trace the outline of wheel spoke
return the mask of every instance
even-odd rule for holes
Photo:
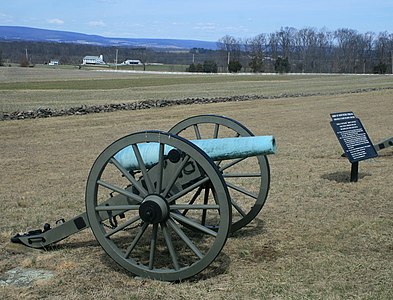
[[[247,214],[240,206],[232,197],[231,199],[231,203],[234,208],[240,213],[242,217],[245,217]]]
[[[220,166],[220,171],[223,171],[231,167],[244,160],[246,158],[238,158],[240,159],[235,159],[229,163],[221,167]]]
[[[161,195],[161,196],[165,198],[168,194],[171,189],[178,178],[184,167],[187,163],[189,161],[190,157],[188,154],[183,160],[175,172],[172,176],[171,180],[168,183],[165,190]]]
[[[146,197],[148,193],[147,193],[146,189],[142,186],[142,184],[135,179],[114,157],[110,159],[110,163],[111,161],[121,172],[132,184],[137,190],[141,193],[142,197]]]
[[[132,147],[135,155],[137,159],[138,163],[143,175],[143,177],[146,183],[147,187],[149,193],[153,193],[154,191],[153,185],[150,178],[149,174],[148,174],[146,166],[141,155],[138,147],[136,144],[132,144]]]
[[[171,237],[166,224],[163,222],[162,224],[161,222],[161,227],[164,237],[165,241],[169,251],[170,255],[172,259],[173,265],[175,269],[175,270],[179,270],[180,268],[177,257],[176,252],[173,245]]]
[[[147,228],[149,224],[148,223],[144,223],[137,234],[133,241],[127,249],[125,255],[123,256],[127,259],[137,244]]]
[[[168,223],[169,225],[176,233],[186,244],[196,255],[199,259],[203,259],[203,255],[200,251],[195,245],[187,236],[181,229],[173,220],[169,219],[168,218]]]
[[[157,169],[158,174],[157,179],[158,180],[156,190],[157,193],[160,194],[162,190],[163,171],[164,161],[164,150],[165,146],[164,144],[160,144],[159,153],[158,170]]]
[[[178,204],[174,205],[170,205],[170,209],[173,210],[180,210],[184,209],[187,210],[191,210],[195,209],[197,210],[204,209],[202,210],[214,209],[218,210],[219,209],[219,205],[214,205],[196,204],[197,205],[189,204]]]
[[[116,186],[106,182],[102,180],[97,180],[97,184],[98,184],[113,191],[118,192],[118,193],[130,198],[140,203],[143,201],[143,198],[122,188]]]
[[[218,137],[219,129],[219,125],[220,124],[216,123],[214,128],[213,139],[217,139]]]
[[[258,199],[258,195],[257,195],[246,190],[245,189],[228,182],[227,181],[227,185],[228,187],[233,189],[246,195],[255,199]]]
[[[196,124],[193,125],[193,126],[196,137],[196,139],[201,139],[201,136],[198,125]]]
[[[140,216],[138,215],[119,225],[117,227],[110,231],[105,234],[105,237],[109,237],[114,234],[122,230],[131,225],[137,221],[140,220]]]
[[[196,200],[200,194],[203,188],[201,185],[193,196],[191,200],[188,205],[192,205]],[[184,216],[187,214],[188,210],[188,208],[186,208],[182,213],[183,217]],[[179,209],[181,209],[180,207]]]
[[[193,190],[197,187],[209,181],[209,178],[207,177],[205,177],[203,178],[197,182],[186,188],[182,190],[168,199],[168,203],[171,203],[176,200]]]
[[[171,218],[175,219],[188,225],[205,233],[215,237],[217,236],[217,232],[214,231],[192,220],[179,214],[174,213],[170,213]]]
[[[116,205],[112,206],[106,205],[100,205],[102,206],[98,206],[94,209],[97,211],[121,211],[138,210],[140,206],[141,205]]]
[[[204,200],[204,205],[207,205],[208,204],[209,194],[210,189],[207,184],[205,189]],[[204,225],[205,225],[206,221],[207,210],[205,209],[203,209],[202,214],[201,224]]]
[[[261,178],[262,174],[260,173],[224,173],[223,176],[225,178],[232,178],[234,177],[239,178],[248,177],[257,178]]]
[[[149,269],[152,270],[154,265],[154,261],[156,253],[157,236],[158,230],[158,224],[153,224],[153,228],[151,238],[150,248],[149,263]]]

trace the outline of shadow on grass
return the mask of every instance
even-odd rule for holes
[[[206,268],[199,273],[189,278],[185,279],[181,281],[174,281],[173,283],[179,284],[183,282],[193,282],[210,279],[226,273],[231,261],[229,256],[225,252],[221,251],[214,261]],[[100,261],[107,267],[113,269],[117,272],[124,274],[132,278],[138,278],[140,277],[126,270],[115,262],[110,256],[105,253],[102,254]],[[141,280],[150,280],[147,278],[141,278]]]
[[[73,242],[66,242],[62,241],[61,243],[57,244],[49,245],[45,247],[45,250],[50,251],[52,251],[66,249],[86,248],[91,247],[100,247],[100,246],[97,241],[98,240],[92,239],[90,240],[81,241]]]
[[[231,258],[223,251],[221,251],[218,256],[214,259],[208,267],[199,273],[187,279],[175,283],[200,281],[218,277],[219,276],[226,273],[231,263]],[[230,236],[229,239],[233,239],[249,237],[260,235],[266,233],[265,225],[265,221],[257,218],[255,218],[252,222],[237,231]],[[51,251],[52,250],[86,248],[101,248],[97,240],[93,239],[88,240],[65,242],[47,247],[47,250]],[[118,265],[102,248],[102,253],[100,256],[101,263],[108,268],[132,278],[139,278],[136,275],[126,270],[122,266]],[[252,251],[253,255],[247,258],[252,261],[269,260],[275,260],[278,255],[272,246],[273,245],[266,245],[257,251],[259,253],[253,253],[256,251]],[[146,278],[141,278],[141,280],[146,280]]]
[[[346,171],[340,171],[332,173],[325,174],[320,177],[323,179],[328,179],[326,180],[334,181],[338,183],[351,183],[350,180],[350,170]],[[369,173],[364,173],[360,172],[358,175],[358,180],[365,178],[367,176],[371,176],[371,174]]]
[[[210,279],[226,273],[230,265],[231,261],[230,257],[223,251],[220,252],[220,253],[212,263],[204,270],[200,273],[186,280],[189,282],[193,282]]]
[[[393,151],[387,152],[389,151],[382,151],[378,153],[378,157],[389,158],[393,158]]]
[[[230,238],[239,238],[250,237],[263,234],[266,233],[265,224],[266,223],[262,220],[257,218],[255,218],[247,225],[241,228],[235,232],[230,235]]]
[[[102,252],[101,251],[100,259],[101,263],[109,269],[113,269],[115,271],[130,277],[131,278],[138,278],[140,277],[128,271],[118,264],[103,250],[95,238],[90,240],[71,242],[65,242],[47,247],[47,251],[52,251],[64,249],[91,248],[101,248]],[[230,265],[230,257],[222,250],[217,257],[212,261],[210,265],[199,273],[187,279],[178,282],[178,280],[172,283],[191,282],[205,280],[216,277],[222,274],[225,274]],[[147,278],[141,278],[141,280],[150,280]]]
[[[192,282],[210,279],[226,273],[230,265],[231,261],[229,256],[223,251],[221,251],[218,256],[207,268],[203,270],[199,273],[187,279],[181,281],[177,281],[173,282],[179,284],[183,282]],[[52,251],[64,249],[73,249],[80,248],[97,247],[101,248],[97,241],[93,239],[94,240],[75,242],[63,243],[55,245],[50,246],[45,249],[48,251]],[[140,277],[128,271],[115,262],[102,248],[102,255],[100,255],[100,262],[108,268],[125,275],[131,278],[138,278]],[[141,280],[150,280],[147,278],[141,278]]]

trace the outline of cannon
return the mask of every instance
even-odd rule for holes
[[[245,126],[230,118],[214,115],[200,115],[183,120],[168,131],[143,131],[125,136],[112,143],[95,160],[88,176],[85,195],[86,211],[70,220],[57,222],[53,228],[47,223],[44,228],[13,236],[10,241],[34,248],[44,248],[82,230],[90,227],[97,241],[111,258],[122,267],[138,276],[165,281],[177,281],[194,276],[209,266],[220,253],[230,234],[249,224],[261,210],[267,198],[270,181],[270,173],[267,155],[275,153],[276,143],[273,136],[255,136]]]

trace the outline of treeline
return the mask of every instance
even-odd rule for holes
[[[114,63],[116,59],[116,49],[118,54],[118,62],[122,62],[128,59],[138,59],[144,62],[157,62],[171,64],[191,64],[194,55],[188,51],[176,52],[172,51],[158,50],[141,47],[104,47],[104,46],[68,43],[17,41],[0,41],[0,59],[3,64],[11,63],[15,64],[19,64],[25,61],[27,57],[31,65],[38,64],[44,64],[50,62],[50,60],[58,60],[61,64],[72,65],[78,65],[82,63],[83,57],[89,55],[96,56],[103,55],[105,63]],[[210,51],[202,55],[204,60],[211,56]]]
[[[57,59],[61,64],[80,65],[85,55],[103,55],[106,63],[114,63],[118,52],[118,63],[130,59],[138,59],[143,63],[155,63],[187,65],[189,71],[196,72],[208,71],[213,72],[241,71],[248,72],[280,72],[313,73],[392,73],[393,47],[393,34],[386,32],[375,33],[371,32],[361,33],[355,30],[343,28],[333,31],[324,29],[304,28],[299,30],[291,27],[284,27],[277,31],[267,34],[263,33],[251,38],[236,38],[227,34],[217,42],[218,50],[196,49],[178,51],[140,47],[136,48],[128,47],[106,47],[94,45],[13,41],[0,41],[0,65],[15,63],[29,65],[48,63],[51,59]]]
[[[247,65],[254,72],[261,72],[274,69],[275,71],[292,72],[327,73],[391,73],[393,56],[393,35],[385,31],[377,34],[372,32],[360,33],[356,30],[344,28],[333,31],[324,29],[304,28],[299,30],[292,27],[286,27],[269,34],[260,34],[252,38],[238,39],[229,35],[222,37],[218,42],[219,49],[228,54],[228,61],[240,61],[243,65]],[[246,60],[244,54],[248,54]]]

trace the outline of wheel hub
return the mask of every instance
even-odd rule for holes
[[[143,221],[152,224],[156,224],[161,222],[167,219],[169,215],[169,208],[167,202],[161,197],[157,195],[148,195],[141,204],[139,208],[139,215]]]

